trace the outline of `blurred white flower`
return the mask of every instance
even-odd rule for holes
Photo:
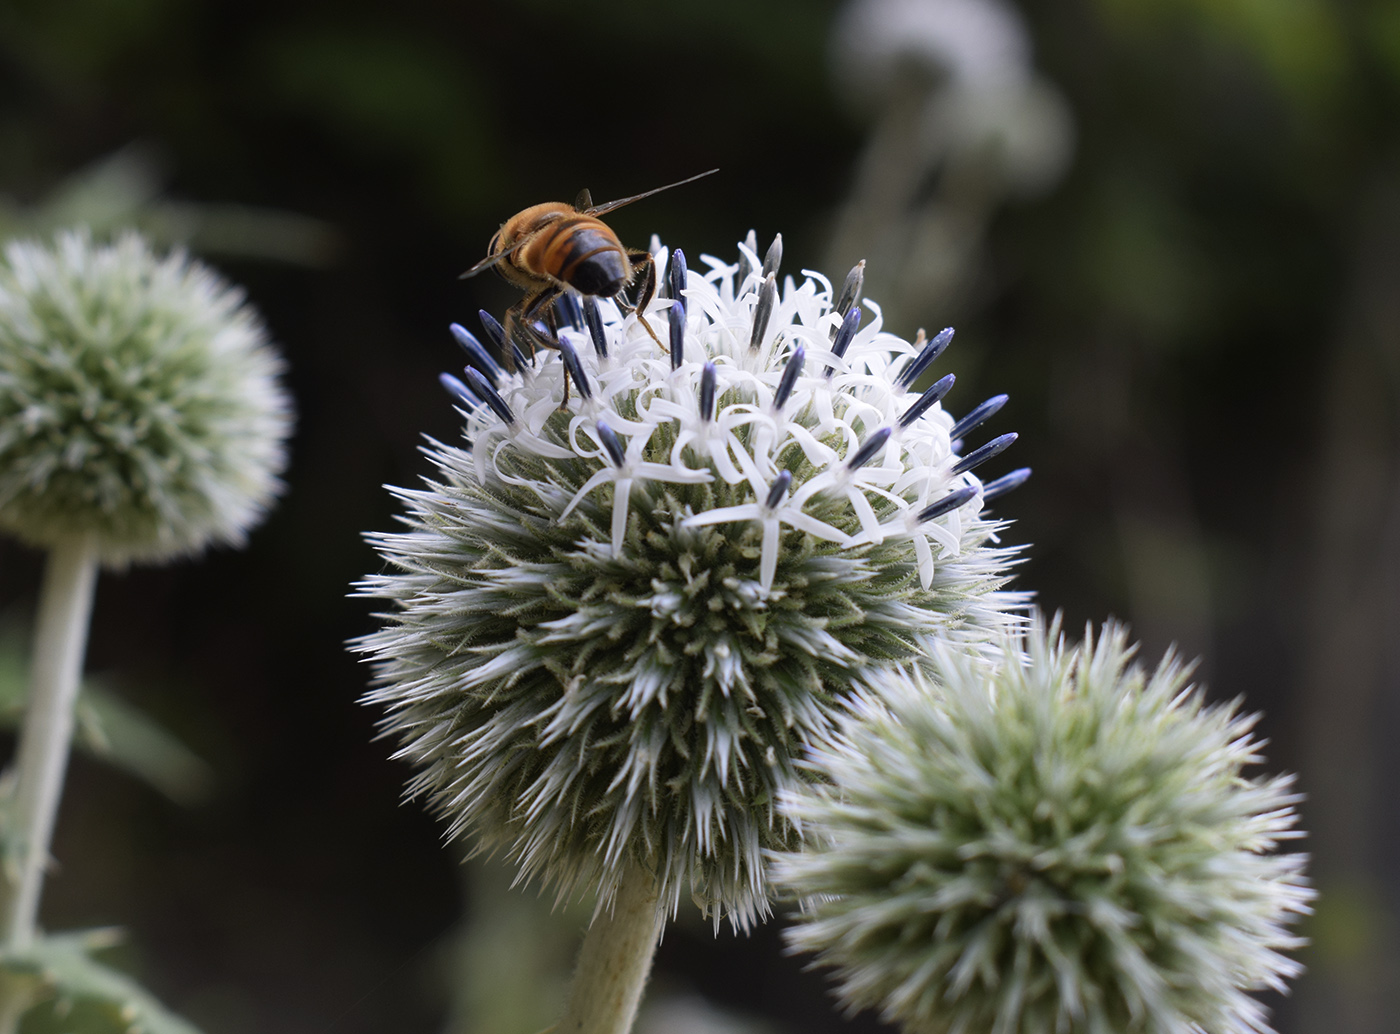
[[[998,0],[854,0],[844,8],[833,29],[833,56],[838,76],[849,92],[868,104],[880,101],[894,86],[900,64],[919,64],[951,80],[958,87],[968,89],[1022,85],[1031,78],[1030,43],[1022,17],[1014,5]]]
[[[1017,7],[1000,0],[852,0],[835,21],[830,42],[836,94],[872,123],[850,197],[838,217],[829,254],[831,262],[845,264],[860,256],[870,260],[874,284],[893,318],[914,321],[931,312],[945,312],[962,304],[978,271],[983,236],[996,209],[1013,198],[1041,195],[1062,179],[1073,153],[1074,129],[1071,111],[1056,87],[1033,69],[1029,34]]]

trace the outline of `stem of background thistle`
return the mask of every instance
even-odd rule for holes
[[[17,747],[12,832],[19,840],[18,883],[9,872],[0,883],[0,915],[7,949],[27,948],[35,933],[41,890],[66,769],[74,720],[74,707],[84,658],[98,566],[96,540],[82,535],[53,546],[47,561],[40,598],[31,667],[29,700]],[[8,1003],[0,1012],[0,1031],[12,1024]]]
[[[629,865],[621,880],[611,912],[602,911],[595,916],[580,951],[565,1015],[555,1030],[560,1034],[627,1034],[631,1030],[664,922],[664,913],[659,907],[659,889],[656,879],[635,865]]]

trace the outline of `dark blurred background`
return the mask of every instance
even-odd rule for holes
[[[621,211],[610,221],[627,243],[664,242],[732,259],[745,232],[785,235],[785,271],[818,268],[837,280],[859,258],[896,334],[956,323],[954,413],[1000,390],[1013,395],[996,428],[1023,432],[1013,455],[1036,476],[1001,506],[1030,550],[1018,580],[1075,627],[1113,615],[1132,621],[1150,662],[1172,643],[1197,656],[1212,693],[1263,711],[1271,767],[1299,772],[1320,903],[1294,995],[1275,1003],[1280,1031],[1388,1034],[1400,1009],[1400,807],[1400,446],[1400,5],[1392,0],[1084,0],[1015,6],[990,0],[637,4],[593,0],[177,2],[173,0],[0,1],[0,234],[13,237],[86,220],[107,229],[130,222],[192,249],[246,287],[287,356],[300,414],[285,499],[246,552],[101,578],[87,665],[211,764],[212,793],[187,806],[83,756],[71,768],[42,915],[50,930],[119,923],[131,932],[120,962],[209,1034],[529,1033],[549,1024],[587,906],[556,912],[440,840],[440,825],[398,798],[407,773],[374,738],[374,715],[355,703],[367,678],[342,645],[373,626],[369,605],[346,594],[377,562],[359,534],[394,521],[385,483],[410,484],[427,470],[420,435],[452,436],[458,423],[435,375],[460,363],[446,326],[514,299],[492,278],[458,282],[503,218],[536,201],[624,197],[718,165],[720,174]],[[646,1030],[689,1033],[878,1030],[837,1016],[818,977],[782,955],[775,924],[745,939],[687,917],[664,940]],[[33,608],[41,558],[9,541],[0,545],[0,619],[19,625]]]

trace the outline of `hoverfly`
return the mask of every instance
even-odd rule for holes
[[[488,245],[488,255],[461,275],[462,280],[494,267],[506,280],[525,291],[525,297],[506,311],[503,323],[505,333],[504,362],[509,369],[514,367],[511,344],[519,344],[528,357],[538,346],[555,347],[553,342],[533,326],[536,320],[544,317],[554,329],[553,304],[567,288],[583,295],[614,298],[622,311],[644,310],[653,297],[656,284],[654,262],[649,251],[625,248],[611,229],[599,217],[631,203],[717,172],[717,168],[672,184],[595,206],[587,189],[582,190],[573,205],[561,202],[548,202],[525,208],[503,223]],[[628,306],[624,292],[641,277],[636,306]],[[643,319],[642,324],[655,340],[656,335]]]

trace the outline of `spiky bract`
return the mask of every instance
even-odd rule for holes
[[[500,848],[563,894],[590,888],[610,896],[627,861],[657,875],[668,908],[687,886],[701,907],[745,925],[768,907],[762,851],[795,844],[795,829],[776,811],[776,794],[799,778],[793,765],[853,682],[885,666],[915,662],[935,635],[977,643],[999,635],[1018,596],[1000,591],[1012,552],[987,544],[997,525],[979,515],[980,499],[924,528],[904,521],[908,511],[976,478],[951,472],[950,419],[935,407],[853,482],[816,492],[864,438],[908,404],[884,369],[912,347],[870,328],[843,361],[828,350],[831,297],[810,279],[775,309],[772,329],[788,335],[749,351],[758,276],[735,283],[736,267],[715,263],[709,277],[690,276],[683,360],[661,352],[637,320],[604,305],[607,355],[574,335],[590,398],[575,387],[565,404],[563,364],[552,352],[534,369],[499,376],[501,398],[515,420],[479,403],[468,412],[467,447],[432,446],[436,477],[420,490],[400,490],[408,531],[370,537],[391,570],[361,584],[361,593],[393,602],[384,628],[356,644],[376,661],[377,686],[365,699],[386,708],[385,729],[419,770],[410,787],[449,819],[451,834],[472,830],[481,849]],[[775,406],[778,379],[796,344],[807,346],[808,371]],[[909,527],[943,543],[938,561],[922,567]],[[600,422],[619,433],[610,452]]]
[[[269,346],[261,324],[239,290],[179,252],[161,259],[134,233],[110,245],[95,244],[84,233],[65,233],[51,244],[12,242],[0,263],[0,527],[40,547],[74,535],[94,535],[102,558],[109,566],[195,554],[210,544],[240,544],[279,491],[291,418],[290,398],[278,382],[283,363]]]
[[[932,678],[880,676],[860,705],[811,756],[824,782],[784,796],[784,810],[804,827],[807,849],[778,859],[774,879],[806,902],[802,920],[789,931],[789,943],[836,969],[840,995],[851,1007],[871,1007],[917,1034],[1239,1034],[1268,1030],[1263,1009],[1247,992],[1281,986],[1299,967],[1280,953],[1301,943],[1287,928],[1313,897],[1302,876],[1303,855],[1272,853],[1282,839],[1297,836],[1291,777],[1247,776],[1260,747],[1238,705],[1207,706],[1170,656],[1150,675],[1134,664],[1123,628],[1109,624],[1098,639],[1072,648],[1037,623],[1018,652],[1000,664],[938,647]]]

